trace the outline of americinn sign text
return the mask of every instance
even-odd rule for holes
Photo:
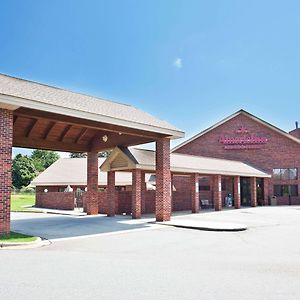
[[[224,149],[257,149],[268,142],[268,138],[249,133],[248,129],[243,126],[239,127],[236,131],[235,130],[236,136],[232,136],[228,137],[229,136],[221,135],[219,138],[219,144],[220,142],[223,146],[224,144]]]

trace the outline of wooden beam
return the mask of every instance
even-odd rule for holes
[[[88,130],[87,128],[83,128],[80,133],[77,137],[75,141],[75,144],[78,144],[83,137],[86,133]]]
[[[69,131],[71,129],[72,125],[67,125],[61,134],[59,138],[59,141],[62,142],[64,138]]]
[[[55,122],[51,121],[47,127],[44,133],[43,139],[46,140],[48,137],[51,131],[55,125]]]
[[[105,123],[84,119],[77,118],[64,115],[57,114],[36,110],[25,108],[22,107],[14,111],[14,115],[18,116],[42,118],[49,121],[55,122],[59,122],[67,124],[81,126],[92,129],[100,130],[108,132],[112,132],[125,134],[134,136],[147,137],[151,139],[155,139],[169,136],[167,135],[161,134],[153,132],[148,132],[148,131],[131,128]]]
[[[103,134],[96,134],[93,138],[89,146],[90,146],[89,151],[99,151],[97,152],[108,150],[113,148],[116,146],[126,146],[124,147],[133,146],[139,144],[143,144],[145,143],[151,142],[155,141],[150,139],[145,137],[143,138],[135,136],[122,135],[116,134],[108,134],[108,140],[105,142],[102,140]]]
[[[88,152],[88,149],[89,150],[87,145],[82,145],[57,141],[53,142],[54,141],[48,141],[44,139],[36,138],[18,137],[14,137],[13,140],[13,146],[16,147],[21,147],[37,149],[51,150],[55,151],[76,152]]]
[[[31,133],[33,132],[34,128],[36,128],[38,124],[38,119],[33,119],[32,122],[33,123],[29,126],[25,135],[26,137],[30,137]]]

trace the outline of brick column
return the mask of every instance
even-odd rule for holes
[[[98,214],[98,209],[99,211],[98,204],[98,152],[88,152],[87,155],[87,189],[86,206],[87,214],[90,215],[94,215]]]
[[[270,196],[269,192],[270,182],[270,178],[264,178],[263,180],[264,188],[263,186],[264,192],[264,205],[268,205],[269,203],[269,196]]]
[[[234,205],[236,209],[239,209],[241,206],[241,194],[240,190],[241,192],[240,185],[240,176],[235,176],[234,179],[234,196],[233,194],[234,200]]]
[[[11,180],[12,160],[12,153],[13,131],[13,112],[9,110],[0,109],[0,235],[6,235],[10,233],[10,203],[12,179]]]
[[[171,217],[171,183],[170,160],[170,139],[166,138],[162,138],[156,141],[156,221],[169,221]]]
[[[140,169],[136,169],[132,171],[132,217],[133,219],[137,219],[141,218],[142,202],[141,204],[142,198],[142,173]]]
[[[257,205],[257,192],[256,177],[251,177],[250,180],[251,197],[251,205],[252,207],[256,207]]]
[[[213,178],[213,189],[214,207],[216,211],[218,211],[222,210],[222,190],[221,179],[221,175],[214,175]]]
[[[108,216],[111,217],[115,216],[116,211],[116,207],[115,203],[116,199],[115,180],[115,173],[114,171],[111,171],[107,172],[107,194],[108,212]]]
[[[142,171],[141,174],[141,193],[142,197],[141,202],[142,207],[141,210],[142,212],[140,213],[144,214],[146,211],[146,198],[147,186],[145,180],[145,175],[146,175],[144,171]]]
[[[190,174],[190,184],[192,203],[192,213],[199,213],[200,208],[199,189],[199,174],[194,173],[196,174]]]

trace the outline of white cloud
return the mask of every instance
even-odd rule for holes
[[[182,63],[182,59],[178,57],[174,60],[173,65],[173,66],[179,69],[181,69],[183,65]]]

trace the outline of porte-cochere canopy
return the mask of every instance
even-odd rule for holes
[[[110,149],[116,146],[129,146],[152,142],[156,142],[158,146],[158,151],[161,155],[161,165],[158,161],[159,169],[168,170],[170,139],[183,137],[184,132],[164,121],[158,119],[134,107],[86,95],[81,94],[50,86],[5,75],[0,75],[0,205],[0,234],[10,232],[10,197],[11,175],[11,155],[13,146],[31,148],[73,152],[88,152],[88,170],[87,174],[88,200],[88,214],[98,213],[96,197],[98,181],[98,159],[96,154],[100,151]],[[157,191],[157,201],[165,201],[163,186],[161,190]],[[162,172],[161,180],[166,180],[167,172]],[[163,219],[167,214],[160,213],[159,219]],[[165,207],[162,202],[161,207]]]

